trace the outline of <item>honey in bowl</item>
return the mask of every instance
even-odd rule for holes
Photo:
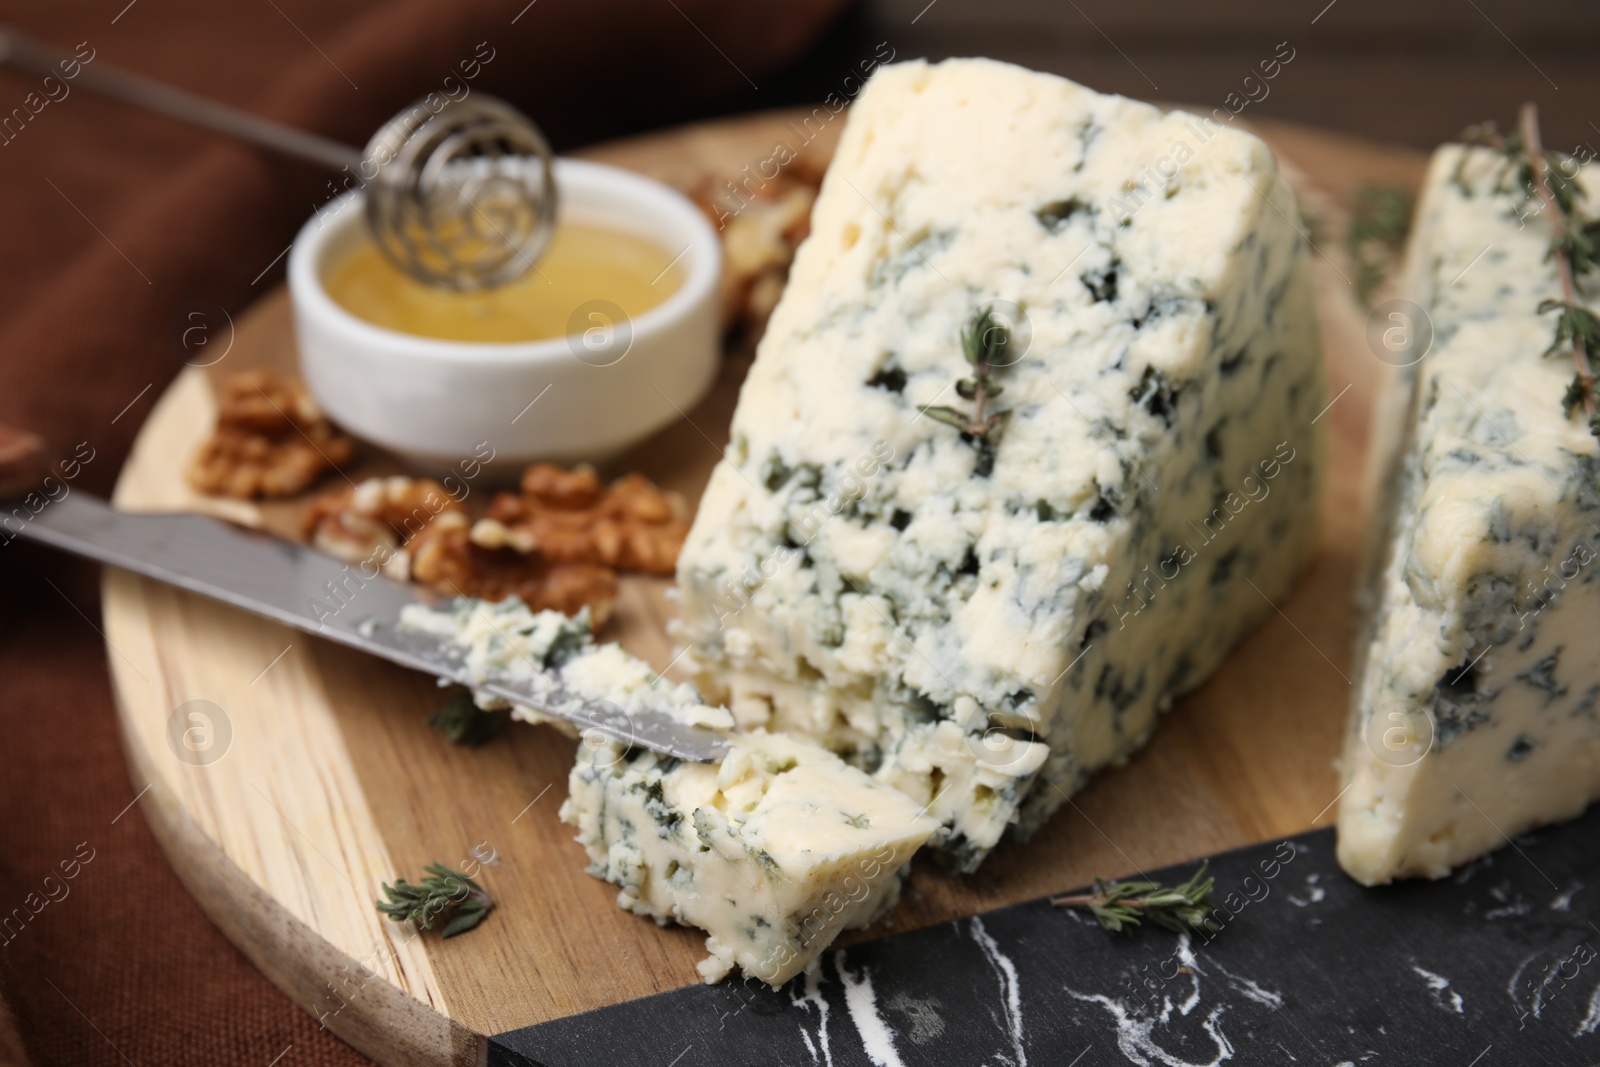
[[[522,343],[562,337],[589,327],[591,321],[579,311],[584,305],[603,300],[617,306],[632,319],[663,303],[683,282],[672,253],[646,238],[625,231],[583,222],[561,222],[536,267],[501,288],[471,293],[442,289],[420,282],[390,263],[369,238],[363,236],[324,272],[323,284],[332,299],[347,311],[374,325],[416,336],[477,343]]]

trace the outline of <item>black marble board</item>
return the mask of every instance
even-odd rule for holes
[[[754,981],[695,986],[499,1035],[489,1044],[489,1067],[667,1067],[984,1065],[988,1067],[1218,1067],[1222,1064],[1514,1066],[1600,1064],[1600,811],[1599,807],[1575,822],[1527,835],[1443,880],[1364,889],[1343,876],[1335,862],[1331,829],[1229,852],[1211,859],[1225,924],[1214,936],[1189,938],[1150,926],[1129,937],[1107,933],[1084,911],[1030,902],[828,953],[819,972],[775,992]],[[1188,877],[1194,863],[1148,873],[1169,884]]]

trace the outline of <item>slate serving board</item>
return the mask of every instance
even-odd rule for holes
[[[1335,862],[1333,833],[1327,829],[1225,853],[1210,863],[1226,913],[1212,937],[1182,937],[1152,926],[1130,937],[1108,934],[1083,910],[1054,908],[1044,898],[826,954],[819,975],[797,978],[777,993],[754,981],[687,988],[502,1034],[489,1042],[489,1067],[696,1067],[742,1065],[1066,1067],[1218,1067],[1222,1064],[1439,1065],[1600,1065],[1600,809],[1573,823],[1532,834],[1442,880],[1366,889],[1343,876]],[[1149,873],[1168,884],[1188,877],[1193,863]]]

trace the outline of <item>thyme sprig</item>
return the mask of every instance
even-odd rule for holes
[[[1357,188],[1352,198],[1350,222],[1346,232],[1346,248],[1357,269],[1356,288],[1362,304],[1370,304],[1372,295],[1395,269],[1402,257],[1413,214],[1413,199],[1410,191],[1402,187],[1367,183]]]
[[[1096,877],[1094,893],[1057,896],[1049,902],[1056,907],[1088,907],[1102,926],[1108,931],[1129,933],[1145,919],[1176,932],[1203,931],[1208,917],[1218,906],[1210,899],[1216,878],[1206,876],[1208,863],[1204,861],[1188,880],[1170,889],[1152,881],[1107,882]]]
[[[417,885],[398,878],[393,885],[383,884],[382,889],[387,899],[376,901],[376,908],[394,922],[413,922],[423,929],[430,929],[436,919],[447,919],[440,933],[441,938],[450,938],[473,929],[483,920],[494,905],[488,893],[469,876],[434,862],[424,868],[428,875]]]
[[[992,307],[977,312],[961,334],[963,355],[972,368],[972,377],[959,380],[956,386],[957,395],[974,403],[971,414],[953,407],[941,405],[923,405],[921,412],[985,444],[992,444],[1010,418],[1010,410],[986,412],[988,402],[1002,393],[1002,387],[993,381],[994,373],[1016,360],[1010,355],[1013,339],[1009,326],[995,318]]]
[[[505,711],[487,711],[478,706],[469,691],[459,691],[427,720],[428,724],[438,730],[455,744],[470,746],[482,745],[499,734],[509,720],[509,713]]]
[[[1597,412],[1596,383],[1591,357],[1600,351],[1600,316],[1583,302],[1577,287],[1578,280],[1600,268],[1600,220],[1584,220],[1578,206],[1584,195],[1572,157],[1546,150],[1542,144],[1536,105],[1530,102],[1521,107],[1517,131],[1503,134],[1490,122],[1466,130],[1463,140],[1498,150],[1507,160],[1496,180],[1496,191],[1509,192],[1514,187],[1530,198],[1537,198],[1550,223],[1551,239],[1546,258],[1554,261],[1562,296],[1542,300],[1537,307],[1538,314],[1557,313],[1553,339],[1544,355],[1571,354],[1575,373],[1561,397],[1564,416],[1570,420],[1580,409],[1586,413],[1590,433],[1600,438],[1600,416]],[[1458,167],[1457,182],[1465,187]]]

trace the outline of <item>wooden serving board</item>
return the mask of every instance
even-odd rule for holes
[[[658,927],[614,907],[615,889],[583,873],[586,857],[558,816],[574,744],[552,730],[517,726],[481,749],[453,747],[423,721],[443,700],[432,680],[142,578],[113,570],[105,575],[104,623],[134,786],[174,867],[209,916],[277,985],[351,1043],[385,1064],[480,1063],[489,1036],[688,985],[704,952],[699,931]],[[857,941],[931,925],[1075,886],[1291,833],[1330,821],[1349,690],[1350,597],[1366,510],[1362,473],[1371,401],[1385,368],[1366,347],[1366,312],[1356,301],[1340,240],[1349,192],[1365,181],[1416,188],[1423,157],[1283,125],[1261,123],[1317,226],[1317,261],[1332,443],[1323,550],[1291,599],[1251,635],[1203,688],[1178,703],[1153,741],[1124,767],[1101,775],[1026,845],[1003,844],[976,877],[956,877],[919,862],[897,910]],[[115,502],[126,510],[201,510],[265,528],[282,528],[287,510],[199,498],[186,487],[182,469],[214,421],[210,374],[294,362],[287,296],[277,291],[236,322],[225,358],[209,370],[186,369],[156,406],[119,481]],[[776,144],[801,141],[790,115],[777,114],[699,125],[583,153],[687,186],[770,156]],[[382,881],[417,876],[430,860],[462,865],[475,855],[498,907],[476,932],[445,942],[387,921],[372,907]],[[687,417],[619,461],[618,469],[638,470],[695,500],[718,456],[749,353],[731,353],[711,395]],[[664,582],[627,578],[609,636],[663,667],[670,659]],[[180,759],[173,737],[195,727],[210,744],[202,761]],[[398,466],[368,455],[351,477]],[[827,135],[804,148],[819,161],[832,149]]]

